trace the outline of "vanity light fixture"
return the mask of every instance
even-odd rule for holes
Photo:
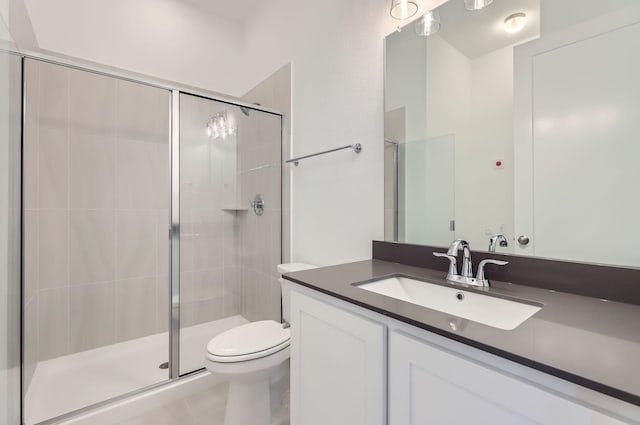
[[[464,0],[465,6],[467,10],[473,11],[480,10],[490,5],[493,1],[494,0]]]
[[[390,13],[392,18],[400,20],[404,20],[409,18],[415,15],[418,11],[418,6],[416,2],[412,0],[392,0],[391,4]]]
[[[504,28],[505,32],[510,33],[516,33],[522,30],[525,26],[527,22],[527,15],[523,12],[519,12],[510,15],[504,19]]]
[[[440,28],[440,16],[438,10],[432,10],[421,17],[417,21],[415,25],[415,30],[417,35],[424,36],[429,36],[438,32]]]
[[[230,135],[235,134],[236,128],[232,126],[228,118],[226,110],[216,114],[208,121],[206,129],[207,136],[216,139],[225,139]]]

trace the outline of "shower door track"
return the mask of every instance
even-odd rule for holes
[[[171,386],[182,381],[186,381],[193,378],[199,378],[209,373],[206,369],[201,369],[181,375],[178,379],[171,379],[157,383],[104,400],[87,406],[44,421],[39,422],[33,425],[51,425],[62,424],[68,421],[72,421],[75,419],[81,420],[82,416],[99,409],[117,405],[120,402],[136,397],[143,396],[148,393]],[[83,421],[81,423],[87,423]]]

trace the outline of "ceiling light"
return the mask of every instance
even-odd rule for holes
[[[480,10],[491,4],[494,0],[464,0],[466,9],[471,11]]]
[[[525,13],[519,12],[508,16],[504,21],[504,30],[508,33],[516,33],[522,30],[525,26],[527,22],[527,17]]]
[[[391,4],[390,15],[395,19],[402,20],[407,19],[415,15],[418,11],[418,7],[416,2],[411,0],[392,0]]]
[[[434,10],[427,13],[417,20],[415,26],[415,30],[418,35],[425,36],[429,36],[433,34],[437,33],[440,28],[440,16],[438,10]]]

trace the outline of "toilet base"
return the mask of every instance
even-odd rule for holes
[[[280,351],[261,358],[247,361],[220,363],[207,358],[206,367],[212,373],[226,378],[229,383],[229,387],[226,406],[224,425],[272,425],[271,387],[271,381],[286,372],[281,369],[289,369],[289,346]]]
[[[271,405],[269,383],[268,377],[260,380],[251,382],[241,381],[230,382],[227,402],[225,414],[224,425],[271,425]]]

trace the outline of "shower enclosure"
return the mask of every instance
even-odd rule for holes
[[[247,321],[281,318],[280,295],[276,266],[281,260],[281,188],[282,160],[281,115],[255,106],[221,100],[146,81],[139,81],[31,57],[15,58],[23,66],[22,211],[22,352],[23,423],[46,423],[150,387],[158,386],[203,369],[206,343],[217,334]],[[264,200],[264,209],[253,208],[251,202],[257,194]]]

